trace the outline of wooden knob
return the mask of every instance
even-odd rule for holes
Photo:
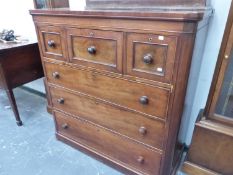
[[[89,46],[87,50],[89,54],[95,54],[96,52],[96,48],[94,46],[90,46],[90,48]]]
[[[53,72],[52,75],[54,78],[58,79],[60,76],[58,72]]]
[[[139,100],[141,104],[146,105],[149,103],[149,100],[147,96],[142,96],[142,98],[141,96]]]
[[[68,125],[69,124],[65,123],[63,124],[62,125],[63,130],[64,129],[68,129]]]
[[[49,40],[48,42],[48,46],[54,48],[55,46],[56,45],[54,40]]]
[[[148,64],[152,64],[153,60],[153,58],[151,54],[146,54],[143,58],[144,63]]]
[[[143,135],[146,135],[147,131],[147,129],[146,128],[142,126],[142,127],[139,128],[139,133]]]
[[[64,104],[64,99],[62,98],[60,98],[56,101],[60,104]]]
[[[139,156],[137,160],[139,162],[137,163],[143,164],[144,162],[144,157],[143,156]]]

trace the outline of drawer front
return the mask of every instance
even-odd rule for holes
[[[39,26],[38,29],[39,39],[42,51],[43,57],[52,58],[60,60],[66,60],[66,49],[64,39],[64,30],[59,27],[49,26]]]
[[[92,122],[103,126],[106,128],[110,129],[144,143],[159,149],[163,150],[164,132],[165,128],[164,122],[157,121],[150,118],[148,118],[136,113],[130,112],[126,110],[120,109],[113,106],[94,99],[81,94],[80,93],[76,94],[71,93],[61,89],[57,88],[50,87],[50,91],[52,99],[52,104],[54,108],[76,115]]]
[[[66,87],[70,89],[76,90],[108,101],[134,110],[154,116],[158,117],[165,118],[167,114],[168,102],[170,91],[166,89],[161,88],[157,88],[138,83],[132,82],[122,79],[118,78],[114,78],[107,76],[88,71],[72,68],[68,66],[57,65],[57,64],[46,63],[45,67],[47,74],[48,81],[51,83]],[[59,74],[59,77],[54,76],[55,74]]]
[[[165,82],[169,83],[171,82],[174,66],[176,49],[177,37],[163,36],[148,34],[142,34],[128,33],[127,36],[127,74],[153,80]]]
[[[123,33],[121,32],[105,31],[85,29],[67,29],[68,39],[69,58],[72,63],[78,64],[90,67],[94,67],[98,69],[103,69],[109,71],[122,72],[122,53],[123,37]]]
[[[101,128],[95,126],[84,120],[78,119],[73,118],[62,114],[55,111],[55,116],[57,131],[58,133],[74,140],[81,144],[98,152],[116,161],[120,162],[126,166],[132,167],[134,169],[138,169],[136,170],[144,173],[142,174],[154,174],[158,175],[160,167],[161,157],[162,156],[160,152],[153,151],[147,148],[140,144],[138,144],[118,136],[112,133]]]

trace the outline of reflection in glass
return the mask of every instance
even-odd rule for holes
[[[233,52],[232,52],[229,58],[230,59],[226,71],[224,75],[224,79],[221,90],[219,98],[216,106],[216,110],[215,113],[225,117],[232,118],[233,120]]]
[[[37,9],[40,9],[47,8],[46,1],[47,0],[35,0],[35,5]]]
[[[52,8],[65,8],[69,7],[69,0],[34,0],[35,8],[37,9]]]

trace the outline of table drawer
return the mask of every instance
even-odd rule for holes
[[[151,150],[140,144],[138,144],[125,138],[123,138],[104,129],[96,126],[84,120],[70,117],[61,113],[55,112],[55,117],[57,132],[60,134],[72,139],[88,148],[103,154],[111,159],[118,161],[121,164],[128,166],[134,169],[138,172],[140,171],[144,174],[154,174],[158,175],[159,173],[162,154],[159,152]]]
[[[168,101],[170,93],[168,89],[156,87],[134,82],[119,78],[115,78],[95,73],[94,72],[77,69],[67,66],[49,63],[45,63],[45,67],[47,75],[48,80],[50,83],[57,84],[64,87],[82,92],[108,101],[131,109],[140,112],[144,113],[161,118],[165,118],[167,115]]]
[[[142,77],[148,79],[170,83],[171,81],[174,67],[176,48],[177,37],[163,36],[151,34],[144,34],[128,33],[127,36],[127,74],[135,76]]]
[[[60,60],[66,60],[66,48],[64,39],[64,31],[62,28],[53,26],[38,26],[39,41],[42,51],[42,53],[43,57],[52,58],[54,58]]]
[[[50,92],[52,99],[52,104],[54,108],[76,115],[92,122],[103,126],[114,131],[127,136],[144,143],[159,149],[163,149],[165,126],[164,122],[155,120],[144,116],[134,112],[132,112],[119,108],[113,106],[95,99],[91,98],[79,93],[73,94],[75,93],[68,92],[59,88],[50,87]]]
[[[72,63],[79,64],[90,67],[94,67],[98,69],[103,69],[109,71],[118,72],[122,72],[122,57],[123,33],[121,32],[106,31],[86,29],[71,28],[67,29],[68,41],[69,58]]]

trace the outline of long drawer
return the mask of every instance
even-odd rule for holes
[[[86,121],[81,119],[73,118],[58,112],[54,112],[56,124],[57,132],[62,135],[69,138],[74,140],[79,143],[100,153],[110,158],[119,162],[124,165],[125,165],[137,170],[139,174],[154,174],[158,175],[159,173],[162,154],[147,148],[142,145],[120,137],[94,125],[93,125]]]
[[[74,94],[66,91],[59,88],[50,87],[50,92],[52,99],[52,104],[54,108],[76,115],[97,124],[105,127],[119,133],[132,138],[141,142],[162,150],[163,148],[165,126],[164,122],[155,120],[144,116],[137,113],[115,107],[106,103],[101,102],[80,93]]]
[[[83,70],[74,68],[68,66],[55,64],[51,63],[45,63],[45,67],[48,80],[49,83],[57,84],[73,90],[76,90],[108,101],[134,110],[154,116],[162,118],[166,118],[167,114],[168,104],[170,92],[169,89],[155,87],[139,83],[129,81],[124,79],[118,78],[114,78],[109,76],[103,75],[90,71]]]

